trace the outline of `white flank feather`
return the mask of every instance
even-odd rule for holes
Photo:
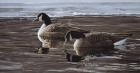
[[[123,39],[114,43],[114,48],[116,49],[125,50],[126,49],[125,45],[127,40],[128,40],[128,38],[124,38],[126,39]]]

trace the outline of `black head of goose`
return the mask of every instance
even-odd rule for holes
[[[45,13],[40,13],[37,15],[37,19],[36,17],[35,21],[39,21],[45,23],[46,25],[46,26],[52,23],[51,20],[51,18]]]
[[[84,57],[72,54],[68,53],[67,50],[64,50],[65,56],[67,60],[67,61],[72,62],[81,62],[79,61],[84,60]]]

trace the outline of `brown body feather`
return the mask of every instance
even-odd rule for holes
[[[84,34],[86,35],[85,38],[81,38],[76,40],[74,44],[74,50],[75,50],[77,55],[82,56],[84,56],[92,52],[93,51],[107,51],[115,49],[114,48],[114,43],[118,41],[129,36],[130,35],[125,35],[125,36],[124,38],[124,35],[122,36],[118,34],[114,34],[102,32],[93,32],[91,33]]]
[[[65,36],[67,32],[72,30],[76,31],[85,32],[89,32],[87,30],[83,30],[79,28],[67,26],[68,25],[56,24],[51,24],[49,25],[44,28],[43,29],[43,30],[39,35],[40,38],[43,39],[46,44],[47,45],[43,44],[46,46],[48,46],[50,48],[61,48],[65,45],[63,45],[65,38]]]

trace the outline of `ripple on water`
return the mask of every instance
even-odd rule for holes
[[[134,39],[139,41],[140,41],[140,39]]]
[[[12,70],[18,70],[22,69],[23,65],[22,67],[22,64],[13,62],[0,60],[0,71],[5,71],[9,70],[7,71]]]
[[[84,61],[83,62],[83,67],[82,68],[86,70],[95,70],[93,71],[98,72],[113,71],[133,71],[140,70],[140,64],[136,63],[131,62],[133,63],[126,63],[128,62],[123,63],[119,62],[121,61],[121,58],[120,57],[106,56],[108,57],[103,57],[97,58],[99,57],[93,57],[95,58],[87,57],[89,58]],[[116,60],[111,60],[114,59]]]
[[[65,68],[67,69],[55,70],[48,70],[46,71],[53,72],[60,72],[73,71],[82,72],[86,72],[90,73],[97,72],[94,70],[88,70],[81,68]]]

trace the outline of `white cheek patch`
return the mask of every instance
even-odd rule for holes
[[[42,16],[43,15],[39,16],[39,21],[42,21]]]

